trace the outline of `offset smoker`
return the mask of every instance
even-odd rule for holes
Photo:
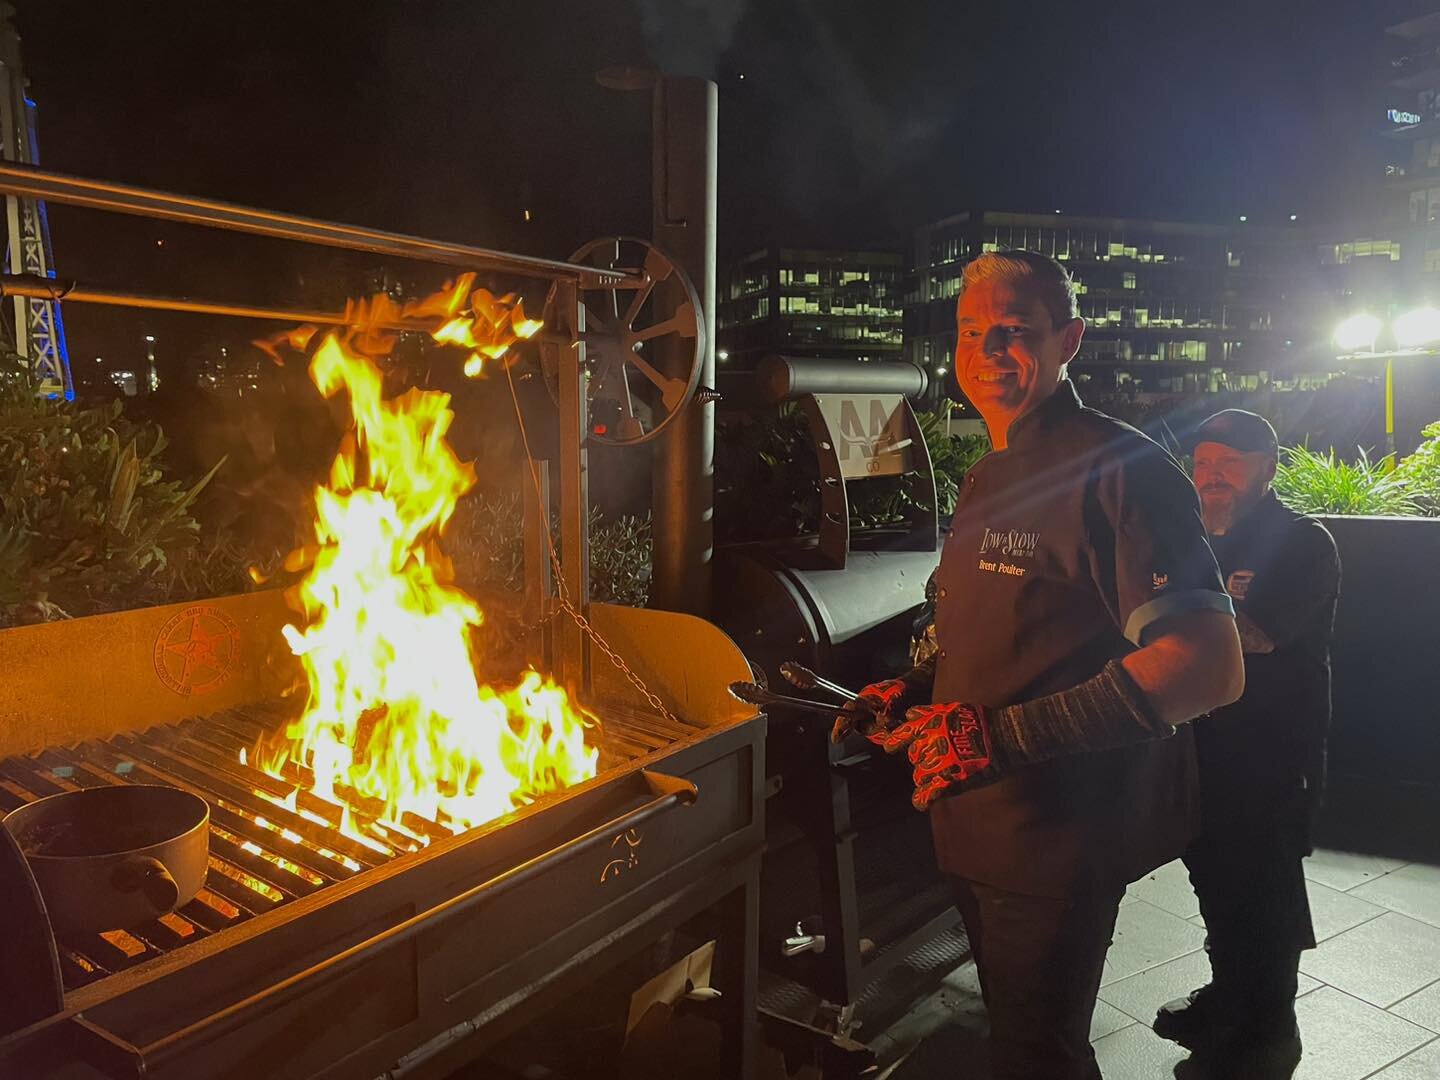
[[[805,412],[817,458],[821,502],[817,535],[780,541],[739,544],[716,553],[716,618],[778,688],[786,688],[778,665],[790,658],[852,689],[909,667],[909,636],[940,554],[932,465],[922,432],[906,397],[924,395],[927,375],[913,366],[771,356],[753,374],[758,398],[773,403],[795,400]],[[910,808],[911,775],[903,756],[886,759],[855,736],[839,747],[828,742],[825,720],[781,708],[773,708],[766,760],[770,781],[761,929],[761,967],[780,979],[802,984],[838,1013],[837,1025],[845,1029],[853,1004],[894,965],[959,921],[934,862],[928,820]],[[908,474],[929,490],[929,510],[920,510],[904,528],[851,533],[849,486]]]
[[[719,920],[722,990],[732,994],[734,1066],[739,1076],[753,1008],[755,887],[759,844],[763,724],[723,692],[725,683],[748,670],[737,649],[706,623],[683,615],[593,605],[595,625],[677,707],[678,725],[651,710],[620,676],[596,672],[594,705],[602,720],[600,774],[594,780],[459,836],[419,820],[407,822],[433,838],[421,851],[402,841],[383,852],[340,834],[327,803],[302,798],[297,808],[333,820],[328,826],[271,802],[295,787],[239,763],[238,750],[294,713],[275,692],[288,673],[273,651],[288,611],[274,592],[6,631],[0,635],[0,667],[11,676],[2,694],[0,805],[5,810],[58,791],[116,783],[166,783],[205,796],[212,809],[211,864],[205,890],[174,914],[127,931],[60,941],[66,1010],[0,1041],[0,1076],[322,1077],[376,1076],[440,1036],[394,1075],[439,1076],[602,971],[709,907]],[[220,669],[197,666],[188,679],[166,662],[166,646],[199,635],[225,634],[223,684],[187,697]],[[74,673],[64,692],[55,690],[53,672],[64,666]]]

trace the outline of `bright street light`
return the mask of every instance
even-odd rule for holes
[[[1406,348],[1413,348],[1440,342],[1440,310],[1427,306],[1406,313],[1396,318],[1393,327],[1396,340],[1399,345]]]
[[[154,335],[148,334],[144,336],[144,340],[149,343],[154,343],[156,339]]]
[[[1372,347],[1381,329],[1381,321],[1374,316],[1366,313],[1360,313],[1347,318],[1336,327],[1333,337],[1334,343],[1343,350],[1351,352],[1365,348]]]

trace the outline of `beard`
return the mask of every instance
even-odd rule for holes
[[[1235,520],[1235,500],[1233,495],[1225,496],[1203,496],[1201,501],[1202,519],[1207,533],[1213,536],[1222,535],[1229,531]]]
[[[1200,494],[1203,525],[1211,536],[1220,536],[1231,530],[1236,522],[1258,501],[1258,497],[1226,485],[1207,487]]]

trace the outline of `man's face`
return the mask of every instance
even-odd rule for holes
[[[992,428],[992,436],[1049,396],[1057,386],[1067,363],[1074,357],[1083,334],[1084,320],[1076,318],[1056,327],[1046,305],[1028,289],[999,279],[977,283],[962,294],[957,307],[957,342],[954,367],[960,387]]]
[[[1193,481],[1200,498],[1205,526],[1211,535],[1222,535],[1266,494],[1275,475],[1276,460],[1264,452],[1244,452],[1218,442],[1201,442],[1194,451]]]

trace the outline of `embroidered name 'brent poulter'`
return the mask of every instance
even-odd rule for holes
[[[1014,576],[1023,576],[1028,572],[1027,568],[993,558],[997,555],[1012,559],[1029,559],[1035,556],[1039,540],[1039,531],[1005,530],[993,530],[985,527],[979,553],[981,557],[978,564],[980,570]]]

